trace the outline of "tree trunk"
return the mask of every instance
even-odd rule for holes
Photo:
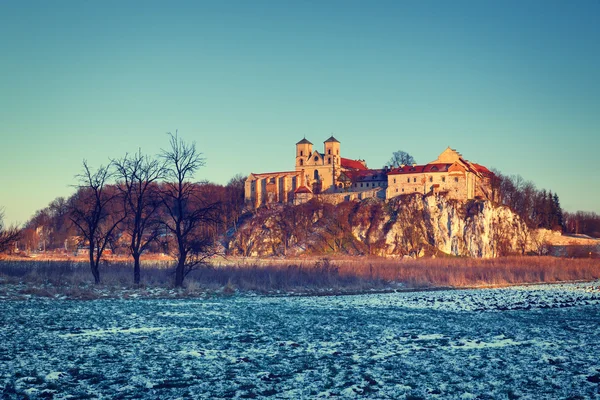
[[[99,268],[97,264],[94,264],[92,267],[92,273],[94,277],[95,283],[96,285],[100,284],[100,279]]]
[[[94,256],[94,247],[92,244],[89,249],[89,258],[91,270],[92,273],[94,278],[95,284],[100,284],[100,277],[98,263],[95,261]]]
[[[133,254],[132,254],[134,261],[134,282],[135,286],[140,284],[140,255],[139,253],[135,253]]]
[[[175,274],[175,286],[178,287],[182,287],[183,285],[184,276],[185,260],[185,256],[180,256],[176,269]]]

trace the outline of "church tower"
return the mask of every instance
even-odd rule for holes
[[[325,165],[341,165],[340,146],[340,142],[332,136],[324,142],[324,149]]]
[[[313,144],[305,138],[304,138],[296,144],[296,167],[300,167],[304,166],[306,162],[312,154],[312,148]]]

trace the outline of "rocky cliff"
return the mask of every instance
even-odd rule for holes
[[[523,254],[531,250],[535,245],[532,235],[523,221],[507,207],[495,205],[488,201],[473,200],[466,203],[448,199],[442,196],[413,194],[398,197],[386,202],[374,199],[350,202],[334,205],[315,200],[299,206],[282,206],[261,210],[246,219],[240,228],[230,236],[227,246],[232,254],[251,256],[282,255],[306,253],[317,254],[331,253],[391,256],[420,256],[444,253],[459,256],[482,257],[486,258],[512,254]]]

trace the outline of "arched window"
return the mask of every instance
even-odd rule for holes
[[[300,156],[303,156],[303,152],[302,149],[300,152]]]
[[[331,157],[329,157],[328,160],[328,164],[331,164]]]
[[[300,159],[300,166],[303,166],[303,159]]]
[[[331,149],[328,149],[328,155],[331,155]]]
[[[319,174],[317,170],[315,170],[314,173],[314,178],[315,180],[319,180]]]

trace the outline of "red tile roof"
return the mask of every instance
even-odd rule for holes
[[[360,161],[344,158],[342,156],[341,161],[341,165],[343,168],[347,168],[357,170],[367,170],[368,168],[363,165]]]
[[[303,185],[300,185],[294,192],[295,194],[306,193],[312,193],[312,189],[311,191],[307,186]]]
[[[424,173],[447,172],[448,168],[453,164],[444,164],[435,163],[437,164],[416,165],[414,166],[410,165],[406,165],[402,167],[393,168],[388,174],[389,175],[410,174],[419,173]]]
[[[457,168],[450,168],[454,164],[436,163],[430,163],[432,164],[420,165],[413,166],[411,165],[407,165],[403,167],[392,168],[388,174],[389,175],[412,174],[417,173],[425,173],[446,172],[451,171]],[[486,175],[490,175],[493,173],[485,167],[481,165],[475,163],[471,163],[460,159],[466,168],[470,169],[473,171]],[[458,168],[462,170],[462,166]],[[461,165],[460,163],[457,165]]]
[[[477,172],[479,172],[483,174],[489,174],[489,175],[493,174],[490,170],[483,166],[475,163],[471,163],[471,164]]]
[[[252,174],[258,177],[268,176],[279,175],[296,175],[300,172],[296,171],[281,171],[279,172],[258,173],[254,173]]]
[[[359,170],[345,171],[343,173],[347,176],[353,181],[360,180],[369,180],[367,179],[375,180],[374,177],[378,180],[386,180],[386,171],[382,169],[374,169],[376,170],[368,169],[363,170]]]

